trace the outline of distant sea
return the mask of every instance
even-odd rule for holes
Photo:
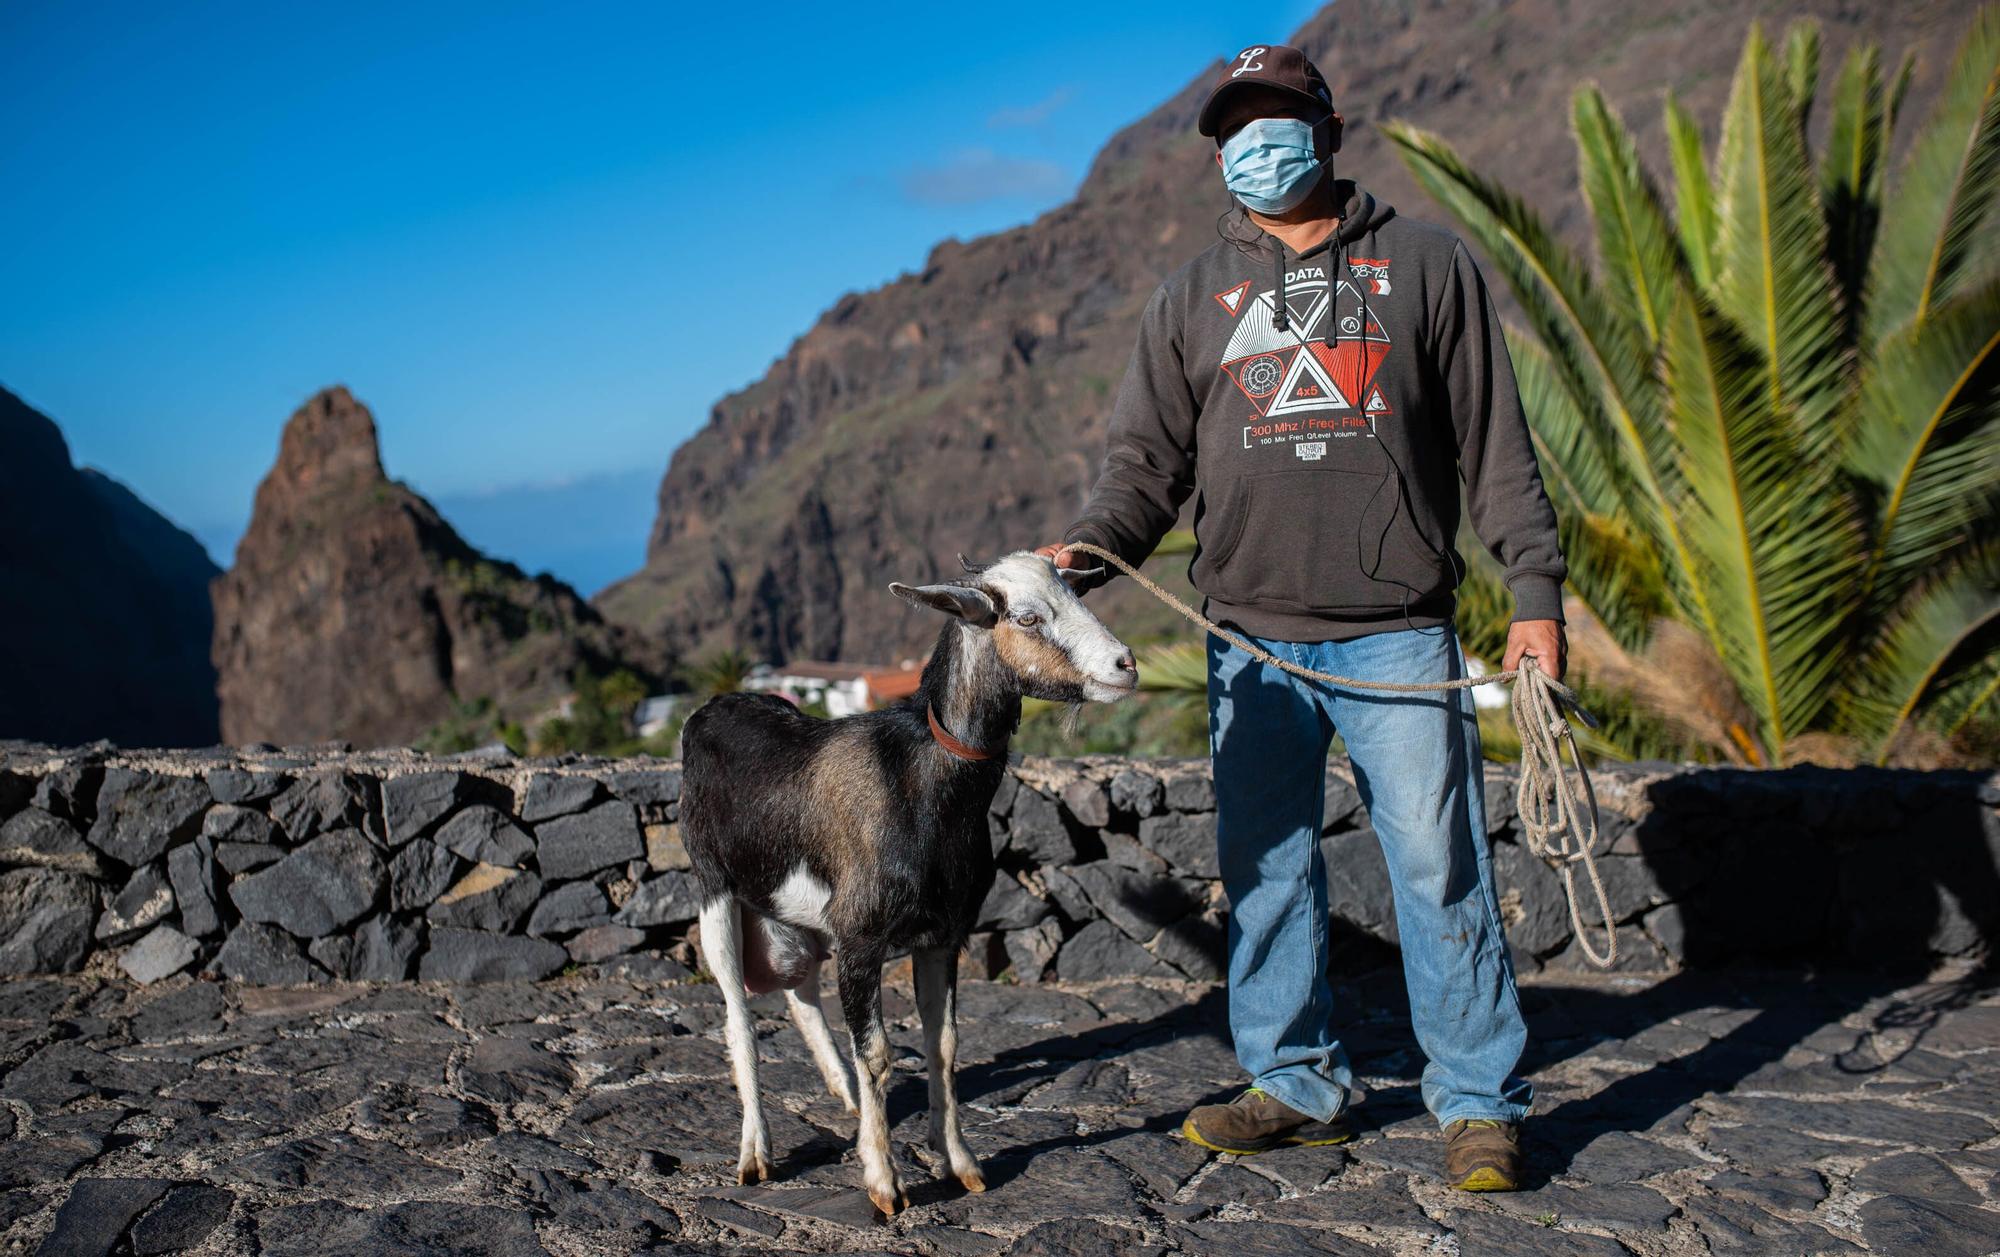
[[[640,569],[654,516],[661,468],[639,471],[596,474],[561,483],[509,486],[475,493],[432,495],[415,485],[471,545],[492,556],[513,562],[531,575],[547,571],[587,596]],[[228,569],[247,521],[191,529],[218,565]]]

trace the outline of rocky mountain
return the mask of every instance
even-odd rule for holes
[[[922,651],[936,627],[885,593],[886,583],[955,573],[954,550],[979,558],[1056,539],[1084,502],[1103,453],[1104,425],[1146,298],[1164,275],[1211,243],[1230,202],[1193,120],[1221,61],[1194,70],[1182,89],[1106,143],[1073,200],[1019,229],[935,247],[923,267],[869,293],[843,296],[758,382],[717,402],[706,425],[672,455],[643,570],[597,595],[600,609],[691,654],[735,643],[767,657],[889,658]],[[1927,112],[1955,41],[1977,6],[1962,0],[1890,5],[1857,0],[1662,0],[1638,6],[1555,0],[1340,0],[1289,36],[1326,72],[1349,125],[1338,169],[1413,216],[1444,222],[1381,140],[1375,124],[1396,117],[1439,131],[1580,241],[1589,225],[1576,183],[1568,98],[1579,81],[1593,77],[1632,126],[1657,170],[1665,170],[1660,101],[1671,88],[1706,126],[1717,125],[1746,23],[1759,18],[1774,32],[1796,15],[1822,20],[1827,74],[1860,39],[1920,55],[1904,123]],[[1180,623],[1123,580],[1093,597],[1129,639]],[[1183,592],[1183,561],[1158,564]]]
[[[216,677],[207,655],[212,619],[206,586],[217,571],[197,541],[103,472],[76,468],[58,425],[5,389],[0,391],[0,658],[0,737],[76,742],[105,738],[129,746],[179,746],[212,744],[217,736]]]
[[[286,424],[276,464],[261,484],[232,568],[214,581],[214,663],[219,675],[222,735],[230,743],[303,743],[342,738],[360,745],[407,744],[455,713],[460,704],[491,698],[498,717],[515,718],[543,711],[564,694],[579,666],[601,673],[643,653],[631,635],[606,623],[573,589],[546,575],[530,578],[511,564],[492,560],[467,544],[424,498],[388,476],[382,466],[373,416],[344,387],[333,387],[311,398]]]

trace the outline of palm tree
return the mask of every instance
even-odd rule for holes
[[[696,695],[703,698],[739,690],[756,665],[756,661],[742,650],[727,646],[698,661],[690,661],[677,668],[678,677]]]
[[[1557,238],[1540,216],[1433,135],[1399,123],[1384,128],[1411,170],[1505,277],[1528,321],[1507,338],[1571,566],[1577,663],[1594,683],[1630,692],[1684,736],[1735,762],[1772,766],[1807,758],[1909,759],[1965,728],[2000,686],[2000,254],[1984,241],[2000,180],[2000,9],[1986,8],[1973,21],[1936,108],[1890,186],[1887,154],[1912,62],[1886,77],[1878,48],[1852,50],[1833,88],[1825,149],[1815,165],[1805,137],[1820,78],[1818,28],[1793,25],[1780,51],[1753,25],[1746,40],[1712,163],[1694,120],[1670,95],[1664,108],[1676,197],[1672,209],[1640,161],[1631,134],[1593,85],[1572,100],[1582,190],[1596,230],[1597,270]]]

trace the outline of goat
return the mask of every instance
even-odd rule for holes
[[[884,1104],[891,1057],[880,1008],[882,965],[890,953],[910,949],[929,1071],[929,1144],[967,1190],[984,1191],[983,1176],[961,1133],[953,1076],[956,1047],[955,1004],[958,959],[995,874],[986,812],[1006,770],[1005,753],[1025,696],[1075,703],[1120,700],[1138,687],[1133,654],[1084,607],[1072,584],[1102,573],[1058,569],[1045,557],[1017,550],[982,568],[959,558],[969,576],[952,584],[888,585],[899,598],[947,615],[914,695],[891,706],[831,720],[815,718],[773,694],[733,693],[714,697],[689,717],[682,730],[681,834],[701,895],[698,942],[726,1003],[726,1040],[744,1113],[737,1176],[745,1185],[772,1177],[769,1142],[762,1111],[750,994],[780,987],[831,1094],[859,1116],[858,1142],[867,1192],[885,1218],[909,1203],[891,1158]],[[820,1002],[820,969],[830,953],[860,1084],[834,1046]]]

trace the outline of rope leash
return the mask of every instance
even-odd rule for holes
[[[1188,620],[1266,664],[1303,678],[1343,688],[1399,693],[1422,693],[1468,689],[1481,685],[1514,681],[1509,707],[1521,742],[1521,767],[1516,801],[1527,849],[1561,875],[1574,935],[1589,961],[1607,970],[1617,958],[1617,939],[1608,897],[1595,862],[1599,834],[1595,793],[1564,713],[1573,712],[1591,729],[1598,724],[1580,704],[1573,690],[1546,674],[1531,656],[1520,668],[1456,680],[1410,683],[1361,680],[1318,671],[1283,660],[1205,617],[1111,551],[1088,542],[1068,542],[1064,548],[1104,558]],[[1606,947],[1601,954],[1594,946],[1580,913],[1575,873],[1580,864],[1599,906]],[[1568,765],[1561,752],[1568,747]]]

